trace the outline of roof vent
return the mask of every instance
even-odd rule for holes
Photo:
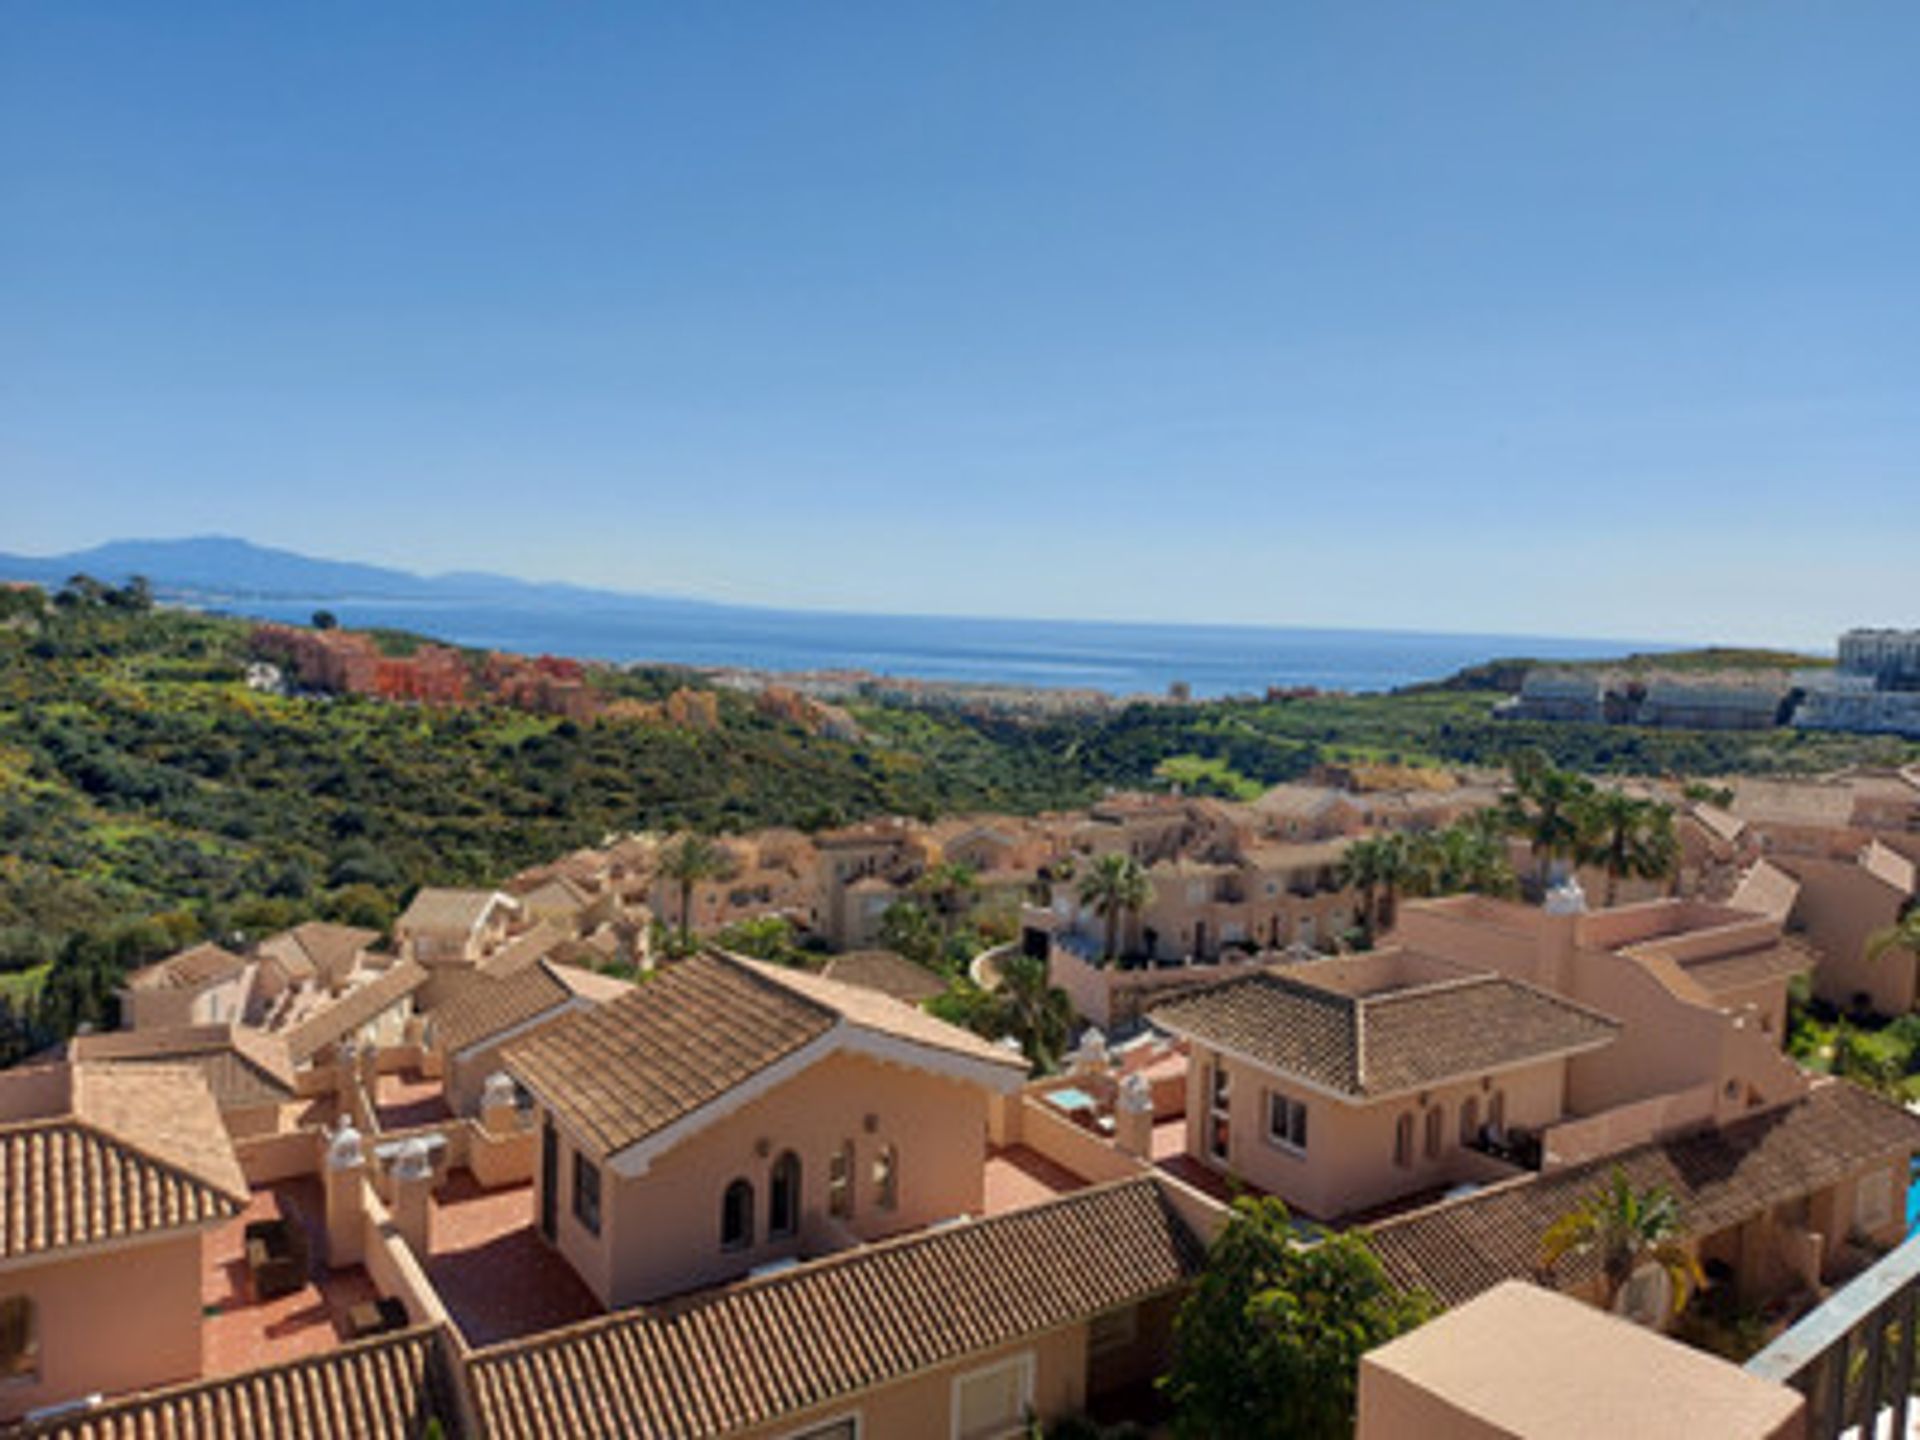
[[[1576,915],[1586,913],[1588,908],[1584,891],[1576,877],[1570,876],[1547,892],[1543,906],[1545,913],[1552,915]]]
[[[328,1164],[331,1169],[338,1170],[356,1168],[364,1163],[362,1137],[349,1120],[344,1120],[330,1142],[328,1152]]]

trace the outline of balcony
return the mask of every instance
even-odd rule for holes
[[[1920,1318],[1920,1234],[1891,1251],[1746,1363],[1748,1374],[1799,1390],[1808,1400],[1807,1440],[1832,1440],[1857,1426],[1860,1436],[1906,1436],[1915,1377],[1916,1320]]]

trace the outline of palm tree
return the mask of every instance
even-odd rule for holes
[[[1894,925],[1879,930],[1868,938],[1864,949],[1867,960],[1877,960],[1891,950],[1903,949],[1920,957],[1920,905],[1907,911]]]
[[[1121,919],[1127,914],[1136,914],[1153,900],[1153,887],[1145,869],[1129,855],[1115,852],[1099,856],[1091,869],[1080,881],[1078,896],[1081,904],[1091,906],[1105,921],[1105,942],[1104,957],[1110,964],[1117,954]]]
[[[1499,895],[1511,892],[1514,881],[1507,859],[1504,840],[1488,833],[1484,826],[1465,821],[1416,838],[1410,847],[1408,889],[1422,895],[1442,896],[1468,892]]]
[[[1611,908],[1615,903],[1621,879],[1663,879],[1674,873],[1680,856],[1671,807],[1656,801],[1640,799],[1615,788],[1594,792],[1582,805],[1580,818],[1586,832],[1581,856],[1599,865],[1606,873],[1605,904]]]
[[[940,862],[929,866],[915,879],[912,887],[915,893],[926,899],[939,922],[943,938],[951,939],[959,918],[978,896],[980,888],[975,867],[961,862]]]
[[[1067,993],[1050,985],[1046,962],[1034,956],[1010,955],[999,966],[999,983],[994,993],[1000,1002],[1000,1020],[1006,1032],[1015,1037],[1037,1072],[1054,1068],[1070,1037],[1074,1013]]]
[[[679,837],[665,848],[658,865],[658,874],[677,884],[680,913],[680,943],[683,951],[691,947],[691,907],[693,891],[699,883],[725,875],[730,867],[726,852],[711,839],[689,831]]]
[[[1340,868],[1342,883],[1359,891],[1362,928],[1368,944],[1372,943],[1378,932],[1392,927],[1400,893],[1411,885],[1416,875],[1414,850],[1403,836],[1390,833],[1357,839],[1348,846],[1342,856]]]
[[[1606,1308],[1613,1309],[1629,1280],[1646,1264],[1658,1266],[1672,1281],[1673,1309],[1677,1314],[1692,1287],[1704,1283],[1699,1265],[1685,1242],[1686,1231],[1677,1199],[1661,1186],[1636,1191],[1624,1170],[1615,1167],[1608,1181],[1552,1225],[1542,1240],[1542,1264],[1550,1268],[1567,1255],[1590,1256],[1598,1260],[1605,1289]]]
[[[1511,829],[1527,838],[1534,861],[1534,884],[1539,891],[1545,891],[1552,861],[1557,858],[1574,858],[1579,854],[1583,835],[1581,816],[1585,802],[1594,789],[1591,781],[1574,772],[1515,762],[1513,791],[1503,798],[1503,810]]]

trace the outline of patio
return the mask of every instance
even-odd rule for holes
[[[325,1266],[324,1196],[318,1180],[307,1177],[275,1183],[256,1190],[246,1211],[224,1227],[209,1234],[203,1246],[203,1372],[209,1375],[223,1375],[330,1351],[340,1345],[347,1334],[346,1315],[351,1306],[378,1298],[375,1286],[361,1267],[330,1273]],[[291,1218],[306,1229],[308,1257],[308,1283],[289,1294],[257,1303],[250,1294],[245,1246],[245,1226],[252,1221]]]
[[[1083,1178],[1054,1161],[1023,1145],[989,1149],[984,1169],[984,1215],[991,1216],[1027,1208],[1084,1188],[1088,1184]]]
[[[568,1324],[602,1313],[600,1305],[569,1264],[540,1238],[534,1227],[533,1189],[530,1184],[492,1191],[482,1190],[468,1170],[452,1171],[433,1197],[430,1225],[431,1254],[423,1267],[445,1306],[471,1345],[487,1345]]]
[[[435,1124],[451,1118],[452,1113],[445,1100],[442,1080],[425,1078],[416,1069],[382,1074],[377,1077],[373,1099],[376,1116],[382,1131],[394,1131]]]

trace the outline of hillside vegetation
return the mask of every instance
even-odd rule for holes
[[[316,915],[383,927],[419,884],[488,884],[528,865],[628,829],[740,830],[775,824],[814,829],[884,812],[930,817],[961,810],[1031,811],[1084,804],[1109,787],[1182,785],[1188,792],[1244,797],[1330,761],[1494,765],[1526,747],[1541,747],[1559,764],[1590,771],[1719,773],[1814,769],[1913,756],[1897,742],[1787,733],[1727,735],[1497,722],[1473,691],[1130,707],[1118,712],[1029,722],[858,706],[864,741],[828,740],[762,714],[746,698],[723,692],[715,731],[615,720],[583,725],[501,708],[428,709],[369,700],[257,694],[244,684],[246,622],[152,608],[143,589],[70,588],[57,606],[30,592],[0,592],[0,1057],[111,1015],[111,990],[124,970],[202,937],[254,936]],[[689,682],[684,672],[632,671],[599,682],[642,699]]]

